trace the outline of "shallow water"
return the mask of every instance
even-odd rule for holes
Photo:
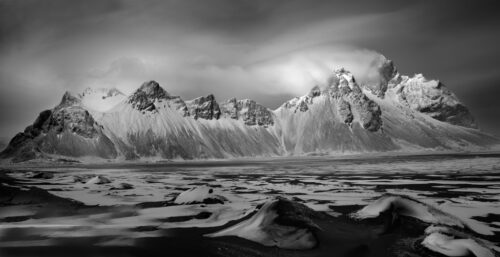
[[[339,216],[346,205],[355,209],[371,202],[386,193],[406,195],[436,207],[459,218],[473,230],[493,242],[500,242],[500,155],[461,155],[365,157],[335,158],[327,157],[263,160],[254,160],[144,164],[87,165],[78,166],[11,169],[7,174],[21,181],[23,186],[33,186],[44,189],[55,195],[80,201],[86,205],[121,206],[123,213],[113,208],[113,213],[100,212],[86,215],[75,215],[24,219],[19,222],[0,222],[0,246],[16,244],[45,243],[45,239],[53,237],[84,237],[122,235],[118,241],[116,237],[100,243],[110,245],[132,245],[134,238],[159,236],[157,230],[133,229],[152,227],[163,229],[190,227],[219,227],[230,221],[243,218],[268,199],[278,196],[283,196],[305,204],[313,209],[326,212],[333,216]],[[201,185],[211,186],[217,194],[225,197],[230,201],[224,205],[199,205],[161,206],[130,211],[127,207],[142,203],[168,201],[184,190]],[[4,232],[8,229],[30,227],[30,235],[37,240],[7,240]],[[0,207],[0,218],[30,215],[30,207],[17,206],[15,211],[11,207]],[[112,180],[109,184],[91,185],[74,181],[79,176],[84,181],[97,175],[101,175]],[[215,214],[207,219],[167,220],[171,217],[195,215],[203,211]],[[31,179],[34,171],[49,171],[55,176],[49,179]],[[122,182],[132,185],[132,189],[117,189]]]

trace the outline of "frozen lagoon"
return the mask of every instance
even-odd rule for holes
[[[145,238],[167,238],[179,240],[179,235],[196,228],[212,233],[211,228],[221,228],[251,215],[262,204],[278,196],[282,196],[339,219],[345,218],[387,193],[408,196],[457,217],[471,229],[474,235],[490,243],[491,248],[498,250],[500,238],[500,154],[448,154],[441,155],[354,157],[340,158],[324,157],[271,159],[263,160],[198,161],[151,164],[114,164],[47,167],[26,166],[5,168],[2,172],[17,182],[12,186],[25,190],[34,187],[59,197],[73,199],[83,204],[85,208],[77,207],[78,211],[57,211],[53,214],[49,213],[35,201],[21,201],[0,207],[0,252],[21,254],[14,249],[27,246],[46,247],[57,246],[62,238],[73,243],[80,238],[95,247],[132,247]],[[213,189],[213,194],[226,200],[222,203],[210,204],[203,203],[183,205],[172,204],[178,194],[192,188],[204,186]],[[311,256],[322,256],[323,251],[311,250]],[[93,183],[99,176],[108,179],[103,183]],[[40,176],[40,171],[50,175]]]

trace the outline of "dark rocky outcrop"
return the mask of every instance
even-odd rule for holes
[[[373,132],[380,130],[382,126],[382,117],[381,119],[382,112],[378,104],[373,101],[369,99],[364,95],[363,96],[355,97],[352,102],[358,113],[361,124],[363,128]]]
[[[246,125],[257,125],[266,127],[274,124],[273,114],[269,109],[259,104],[253,100],[248,99],[240,100],[236,100],[236,98],[232,98],[221,105],[221,110],[224,115],[233,119],[242,119]]]
[[[65,107],[77,105],[81,103],[81,100],[78,98],[72,95],[70,92],[66,91],[64,94],[60,103],[56,108],[60,108],[60,109]]]
[[[170,95],[162,88],[159,85],[156,81],[150,81],[142,84],[140,88],[137,90],[128,98],[127,102],[131,104],[135,108],[140,111],[153,111],[157,108],[154,104],[156,100],[167,99]]]
[[[313,87],[308,94],[309,97],[312,98],[317,97],[321,95],[321,88],[317,85]]]
[[[330,80],[330,84],[328,90],[329,94],[338,101],[339,114],[341,114],[341,119],[347,124],[351,124],[356,117],[353,114],[353,110],[357,114],[357,118],[364,129],[374,132],[379,131],[382,126],[382,117],[381,119],[382,112],[378,104],[366,96],[362,91],[360,87],[355,80],[351,73],[342,68],[335,70],[333,77]]]
[[[345,124],[351,125],[352,122],[354,118],[353,116],[349,102],[348,102],[343,99],[339,99],[337,102],[337,109],[340,117]]]
[[[200,97],[187,102],[188,109],[189,111],[189,115],[196,119],[200,118],[209,120],[214,119],[219,119],[221,112],[218,104],[214,96],[211,94],[205,97]]]
[[[189,115],[188,109],[184,101],[178,96],[172,96],[165,91],[157,82],[152,80],[147,82],[143,83],[140,88],[133,93],[127,100],[127,103],[131,104],[133,108],[134,108],[140,111],[153,112],[158,112],[159,104],[165,101],[167,105],[172,106],[185,116]]]
[[[59,108],[53,112],[47,124],[45,125],[46,129],[50,129],[56,131],[54,132],[60,133],[66,130],[73,132],[83,137],[87,138],[91,138],[95,137],[98,133],[98,126],[96,126],[96,122],[88,111],[80,107],[76,106],[72,106],[65,108]]]
[[[302,112],[306,112],[309,109],[306,101],[301,101],[299,105],[298,106],[298,110]]]

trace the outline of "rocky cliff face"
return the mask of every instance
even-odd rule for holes
[[[368,90],[380,98],[384,98],[389,90],[398,102],[413,110],[423,113],[437,120],[456,125],[473,128],[477,128],[472,114],[448,88],[438,80],[428,80],[421,74],[417,74],[412,77],[400,75],[392,61],[383,59],[376,67],[380,75],[379,81],[369,84],[363,85],[364,89]]]
[[[211,94],[205,97],[200,97],[187,102],[187,104],[190,116],[196,119],[200,118],[209,120],[214,119],[219,119],[221,112],[218,104],[214,96]]]
[[[170,96],[164,89],[160,87],[156,81],[150,81],[142,84],[139,89],[138,89],[128,98],[127,102],[131,104],[135,108],[140,111],[152,111],[156,110],[155,103],[156,101],[167,100]]]
[[[373,132],[378,131],[382,126],[381,113],[379,105],[372,100],[371,100],[364,94],[351,73],[342,68],[334,71],[334,77],[330,80],[331,82],[327,92],[333,97],[337,99],[339,110],[339,115],[343,116],[345,121],[346,121],[350,124],[354,118],[355,115],[363,128]]]
[[[342,121],[346,124],[350,126],[352,124],[354,117],[352,112],[350,103],[343,99],[339,99],[337,102],[337,107],[338,113]]]
[[[301,97],[297,97],[285,103],[281,108],[286,109],[293,110],[294,113],[299,112],[307,112],[315,102],[315,98],[322,96],[328,98],[329,101],[336,106],[337,115],[346,125],[351,126],[354,121],[359,122],[363,128],[373,132],[377,131],[382,127],[381,112],[379,107],[375,102],[371,100],[364,94],[351,73],[342,68],[334,71],[332,76],[328,79],[328,86],[323,90],[317,86],[313,87],[307,95]]]
[[[425,114],[437,120],[456,125],[473,128],[477,128],[473,117],[470,112],[449,89],[444,86],[440,81],[434,80],[427,80],[422,74],[418,74],[413,77],[408,77],[404,76],[400,78],[401,82],[395,85],[391,89],[396,91],[397,99],[400,103],[407,105],[410,108]]]
[[[188,109],[184,101],[178,96],[172,96],[165,91],[156,81],[149,81],[142,84],[140,88],[135,91],[127,100],[126,102],[132,105],[132,107],[140,111],[147,112],[158,112],[158,108],[161,104],[163,102],[167,103],[168,107],[172,106],[185,117],[189,115]]]
[[[418,151],[424,149],[479,149],[500,143],[498,139],[483,133],[477,129],[471,114],[452,92],[439,81],[427,79],[421,75],[410,77],[400,75],[391,61],[385,60],[376,65],[377,80],[360,85],[351,73],[344,69],[334,70],[326,85],[313,87],[308,94],[292,99],[273,111],[250,99],[238,100],[234,98],[220,103],[211,95],[187,101],[169,94],[155,81],[144,82],[129,98],[116,90],[99,90],[87,89],[80,95],[65,93],[60,104],[52,109],[41,112],[35,122],[13,138],[6,149],[1,153],[1,157],[19,161],[50,156],[68,156],[72,157],[93,156],[106,159],[175,158],[183,159],[297,155],[312,153],[325,153],[399,151]]]
[[[266,127],[274,124],[273,115],[271,111],[267,108],[250,99],[238,100],[233,98],[222,104],[222,112],[224,116],[229,117],[236,120],[242,120],[245,124],[250,126],[255,125],[262,126]]]
[[[13,156],[15,161],[22,161],[44,156],[45,154],[68,155],[77,157],[91,155],[98,156],[104,158],[115,158],[117,154],[115,147],[109,138],[102,133],[102,128],[85,108],[81,106],[81,100],[67,92],[63,96],[60,104],[53,109],[41,112],[33,124],[27,127],[24,131],[17,134],[11,141],[8,146],[2,154],[2,156]]]

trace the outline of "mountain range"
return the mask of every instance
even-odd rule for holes
[[[413,152],[431,150],[483,150],[500,144],[500,140],[479,130],[469,110],[444,84],[437,80],[430,80],[419,74],[412,77],[401,75],[390,60],[385,59],[376,67],[380,80],[369,83],[358,83],[352,74],[343,68],[334,70],[324,87],[314,86],[307,95],[290,99],[274,111],[250,99],[239,100],[234,98],[221,102],[217,101],[214,95],[203,96],[187,101],[178,96],[171,95],[155,81],[145,82],[128,97],[116,89],[86,89],[80,94],[65,93],[60,103],[52,109],[42,111],[34,122],[13,138],[0,156],[13,162],[42,158],[72,158],[93,157],[118,160],[197,159],[324,154],[383,152]]]

